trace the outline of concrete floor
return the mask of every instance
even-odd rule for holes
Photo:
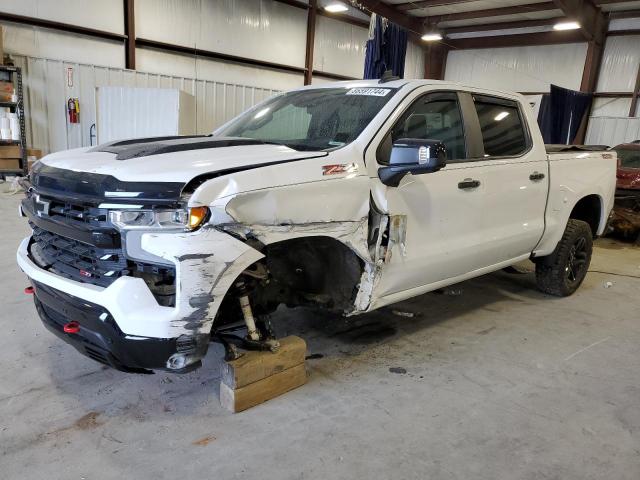
[[[134,376],[103,368],[53,337],[41,326],[30,297],[21,294],[26,282],[14,263],[14,249],[28,228],[15,214],[19,196],[0,197],[1,289],[4,306],[0,315],[0,478],[12,479],[66,479],[178,478],[346,479],[367,478],[384,479],[622,479],[638,480],[640,471],[640,249],[606,240],[598,241],[591,272],[579,292],[567,300],[547,297],[536,291],[532,274],[496,273],[458,285],[442,294],[431,293],[382,311],[347,320],[302,310],[280,312],[275,323],[280,333],[301,334],[316,358],[308,360],[308,385],[236,416],[221,409],[218,402],[220,347],[211,348],[202,369],[187,375]],[[414,318],[393,314],[393,310],[416,313]]]

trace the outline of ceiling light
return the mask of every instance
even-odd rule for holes
[[[577,22],[573,21],[569,22],[564,22],[558,23],[553,26],[553,29],[558,31],[569,30],[579,29],[581,25]]]
[[[509,112],[503,111],[502,111],[493,119],[496,121],[500,121],[505,118],[509,115]]]
[[[337,13],[349,11],[347,6],[343,4],[338,2],[334,2],[324,7],[325,11],[332,13]]]
[[[440,33],[436,32],[431,32],[433,33],[427,33],[425,34],[420,38],[424,41],[438,41],[443,39],[442,35]]]

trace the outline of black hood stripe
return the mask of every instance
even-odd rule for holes
[[[250,145],[264,145],[265,142],[258,140],[246,138],[226,137],[214,137],[209,135],[203,136],[161,137],[132,140],[119,141],[100,145],[88,151],[91,152],[106,152],[116,154],[116,160],[124,160],[161,154],[195,150]]]

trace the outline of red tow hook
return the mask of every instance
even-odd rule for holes
[[[24,288],[24,293],[27,294],[34,294],[34,290],[35,290],[33,286],[29,286]]]
[[[63,329],[66,334],[67,333],[71,334],[75,334],[79,333],[80,328],[80,324],[76,321],[72,321],[67,323],[63,326]]]

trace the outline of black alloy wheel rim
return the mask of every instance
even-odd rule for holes
[[[568,262],[565,270],[567,279],[570,283],[574,283],[580,280],[582,277],[587,265],[587,241],[585,237],[579,237],[570,248]]]

